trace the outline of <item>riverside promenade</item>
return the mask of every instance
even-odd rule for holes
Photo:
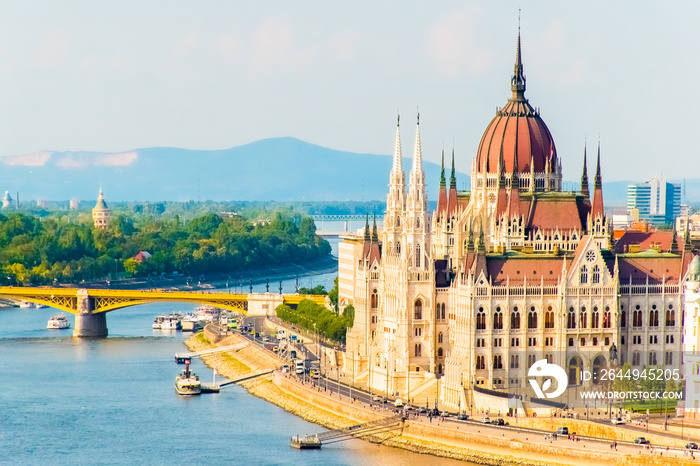
[[[471,422],[465,422],[411,415],[402,433],[374,436],[370,441],[422,453],[491,465],[540,465],[544,464],[611,465],[674,465],[697,464],[679,444],[653,435],[647,435],[656,445],[665,440],[670,449],[660,448],[649,449],[639,445],[618,444],[616,450],[611,447],[612,442],[583,439],[575,441],[562,437],[556,440],[543,432],[533,432],[530,428],[500,427]],[[393,409],[379,408],[324,389],[314,384],[300,380],[294,375],[277,371],[267,377],[241,383],[249,392],[307,420],[331,429],[347,427],[354,424],[370,421],[394,414]],[[283,363],[275,354],[259,347],[252,345],[232,354],[219,354],[203,357],[205,363],[230,379],[267,369],[278,369]],[[214,346],[200,333],[186,342],[190,350],[200,350]],[[248,341],[243,336],[236,334],[220,341],[218,345],[222,346]],[[556,419],[580,431],[588,422],[579,420],[573,427],[571,420]],[[538,427],[545,430],[556,425],[552,419],[538,419],[541,423]],[[298,432],[290,432],[291,437]]]

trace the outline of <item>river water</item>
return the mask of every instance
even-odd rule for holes
[[[291,435],[323,432],[322,427],[309,423],[249,394],[240,387],[227,388],[218,394],[207,394],[197,397],[183,397],[175,394],[173,380],[182,367],[174,364],[174,353],[185,350],[183,342],[190,334],[152,330],[151,325],[155,316],[162,313],[191,311],[194,305],[180,303],[159,303],[131,307],[111,312],[107,316],[109,338],[95,340],[72,338],[73,316],[68,314],[71,330],[46,330],[46,323],[57,311],[53,309],[0,309],[0,401],[0,464],[230,464],[361,465],[466,464],[355,440],[328,445],[317,451],[299,451],[288,446]],[[213,373],[196,359],[192,367],[206,383]],[[325,274],[306,279],[329,286],[336,274]]]

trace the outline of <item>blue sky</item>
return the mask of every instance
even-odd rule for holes
[[[661,173],[669,178],[698,177],[696,133],[700,119],[692,104],[700,79],[700,30],[695,23],[700,14],[700,2],[571,2],[367,1],[345,2],[295,1],[240,2],[236,1],[20,1],[0,1],[0,156],[51,150],[79,150],[121,152],[140,147],[167,146],[201,149],[228,148],[268,137],[291,136],[339,150],[391,154],[397,109],[402,115],[404,153],[412,150],[416,108],[420,108],[424,159],[438,162],[441,147],[455,145],[458,169],[468,173],[482,134],[497,108],[509,98],[518,22],[518,8],[522,8],[523,61],[527,78],[527,96],[549,126],[564,164],[564,179],[579,178],[584,137],[594,146],[600,133],[604,180],[645,179]]]

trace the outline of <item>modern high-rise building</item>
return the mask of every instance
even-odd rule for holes
[[[646,220],[653,224],[658,226],[665,225],[673,225],[675,218],[679,216],[681,203],[681,184],[668,183],[663,177],[653,177],[649,181],[642,183],[628,186],[627,207],[628,211],[638,210],[640,220]]]

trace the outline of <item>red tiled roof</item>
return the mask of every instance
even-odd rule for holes
[[[550,257],[542,256],[535,258],[522,258],[492,257],[487,258],[487,262],[488,272],[493,285],[502,286],[508,283],[511,285],[522,285],[526,278],[528,283],[535,285],[542,282],[546,285],[556,284],[560,281],[563,264],[566,260],[567,268],[573,259],[571,256],[552,256]]]
[[[650,284],[659,284],[663,282],[665,276],[665,282],[673,284],[679,283],[682,278],[683,266],[683,260],[679,257],[655,255],[650,255],[646,257],[640,254],[639,257],[623,256],[618,256],[619,276],[620,283],[623,285],[629,283],[631,278],[633,284],[647,283],[647,276]]]
[[[534,195],[530,205],[524,209],[521,201],[521,212],[529,212],[527,224],[527,228],[533,230],[539,228],[545,230],[553,230],[557,228],[561,231],[576,229],[583,230],[586,222],[587,213],[587,206],[576,197],[542,197]]]
[[[614,249],[615,253],[624,253],[629,251],[629,245],[639,245],[639,251],[651,250],[653,245],[659,245],[662,252],[670,252],[674,232],[670,231],[662,231],[658,230],[652,231],[641,231],[627,230],[617,242]]]

